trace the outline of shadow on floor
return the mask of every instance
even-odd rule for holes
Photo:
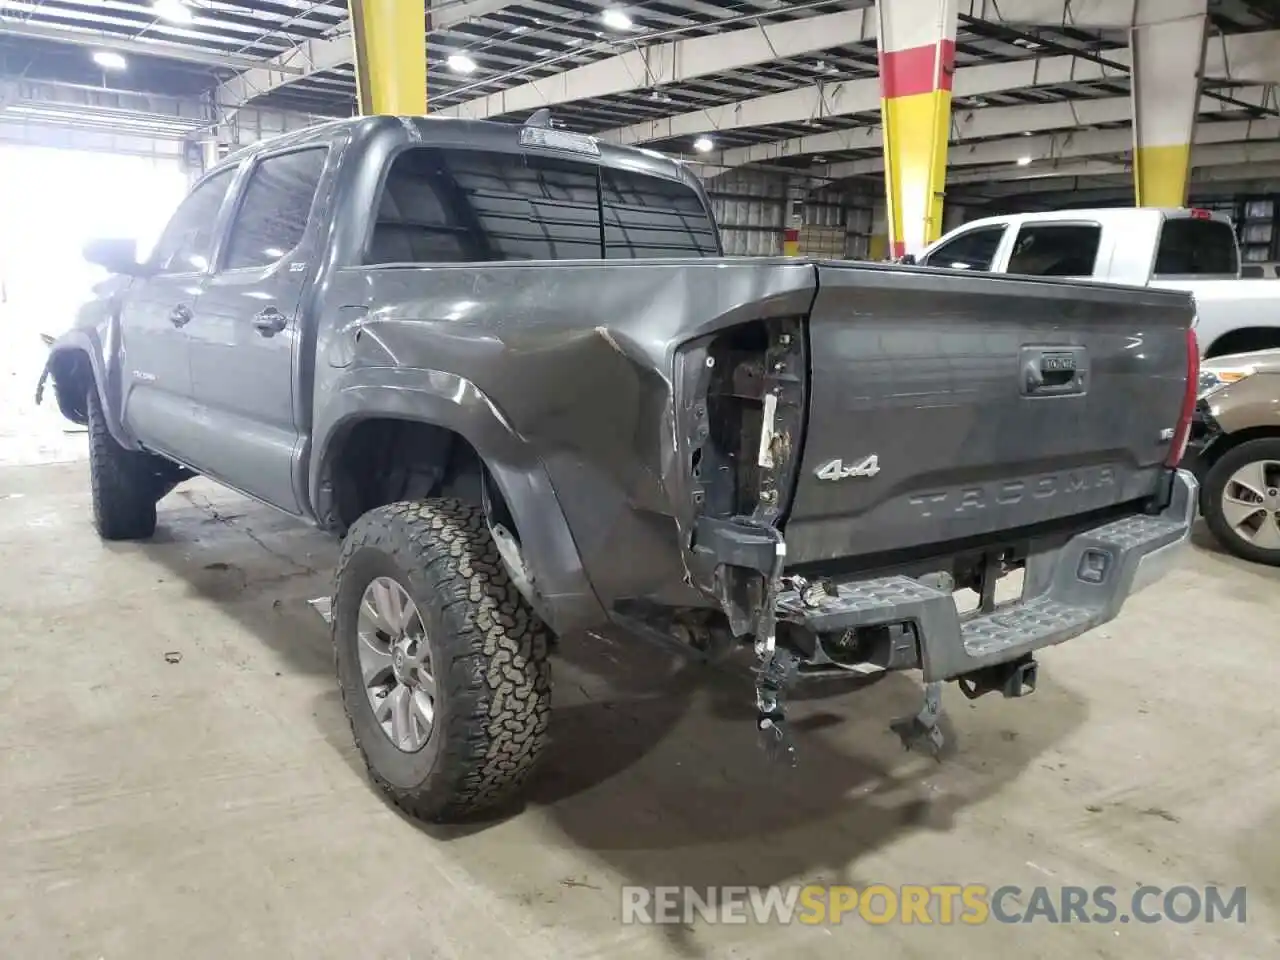
[[[337,542],[296,520],[261,505],[216,490],[203,481],[178,489],[161,502],[158,531],[147,543],[108,545],[112,550],[141,550],[168,572],[166,576],[184,584],[192,598],[212,603],[255,635],[292,672],[333,677],[333,654],[327,627],[308,602],[330,593],[332,570],[338,552]]]
[[[1203,520],[1198,520],[1193,528],[1191,540],[1193,545],[1214,559],[1243,572],[1247,571],[1280,581],[1280,567],[1272,567],[1239,558],[1225,550]]]
[[[954,754],[942,763],[903,750],[887,723],[919,709],[922,688],[914,675],[894,675],[861,690],[833,682],[803,691],[794,708],[801,764],[790,770],[768,763],[755,741],[750,676],[743,663],[708,665],[685,661],[645,643],[610,634],[564,638],[556,662],[552,744],[523,807],[551,824],[561,836],[636,886],[768,885],[798,879],[857,883],[858,860],[908,831],[949,829],[959,810],[997,792],[1085,719],[1084,703],[1042,671],[1040,690],[1028,701],[964,701],[952,687],[945,696]],[[327,592],[336,544],[290,520],[243,501],[211,502],[179,493],[163,515],[164,532],[142,549],[200,596],[237,620],[295,670],[331,677],[333,668],[328,629],[306,601]],[[315,714],[322,733],[360,777],[364,775],[335,689],[318,697]],[[490,827],[493,821],[457,827],[417,826],[436,842],[458,840]],[[672,949],[687,955],[698,953],[687,927],[664,927]]]
[[[948,690],[944,726],[951,745],[943,762],[903,750],[888,721],[919,710],[922,690],[916,675],[896,674],[861,690],[829,684],[826,697],[794,700],[793,708],[801,761],[793,770],[769,762],[756,743],[749,679],[693,665],[634,699],[584,702],[558,712],[556,742],[532,801],[549,805],[565,832],[584,846],[633,863],[626,872],[645,882],[730,883],[706,846],[756,838],[760,847],[735,869],[743,882],[768,883],[813,867],[842,865],[850,860],[846,843],[875,843],[899,827],[948,827],[957,807],[976,798],[944,791],[933,798],[913,788],[962,766],[984,793],[997,788],[1082,721],[1085,708],[1065,690],[1051,691],[1037,703],[1000,704],[1015,723],[1020,714],[1034,712],[1037,722],[1027,731],[996,730],[966,722],[972,712],[1001,701],[989,699],[973,705]],[[770,837],[795,829],[814,831],[820,845],[806,852],[771,849]],[[704,847],[680,867],[665,859],[649,862],[642,854],[687,846]],[[563,656],[581,665],[589,654],[570,647]],[[634,683],[637,675],[629,672],[623,683]]]
[[[1069,691],[1054,687],[1050,672],[1042,671],[1042,689],[1028,702],[1007,702],[990,698],[971,704],[949,690],[945,728],[952,747],[943,763],[903,750],[887,723],[920,708],[921,688],[916,676],[899,674],[862,689],[827,683],[824,696],[794,700],[800,764],[793,770],[771,763],[757,745],[747,671],[688,664],[675,668],[660,650],[587,636],[562,644],[553,744],[528,798],[566,839],[636,886],[762,886],[799,881],[870,883],[882,878],[858,876],[859,860],[906,833],[922,830],[947,831],[961,809],[998,791],[1084,720],[1085,706]],[[692,930],[681,925],[659,928],[670,948],[683,955],[699,955]],[[585,688],[605,692],[592,698],[571,695],[563,686],[574,677],[604,679]]]

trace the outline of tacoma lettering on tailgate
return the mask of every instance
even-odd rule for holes
[[[909,503],[918,508],[921,516],[928,517],[943,513],[963,513],[967,511],[983,509],[990,505],[1004,506],[1019,503],[1028,498],[1041,500],[1064,496],[1073,496],[1116,484],[1114,467],[1099,467],[1090,469],[1042,475],[1034,478],[998,481],[993,483],[915,495],[909,498]]]

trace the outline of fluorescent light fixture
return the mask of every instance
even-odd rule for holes
[[[127,68],[127,60],[120,54],[116,52],[107,50],[96,50],[92,55],[93,61],[104,69],[115,70],[122,70]]]
[[[611,8],[604,11],[601,18],[604,25],[612,29],[619,30],[627,30],[631,28],[633,23],[630,17],[622,10],[615,8]]]
[[[1029,165],[1032,161],[1032,157],[1028,156],[1023,156],[1018,158],[1016,162],[1018,166],[1025,166]]]
[[[453,54],[448,57],[447,62],[450,69],[456,73],[467,74],[471,73],[476,69],[477,65],[470,57],[464,54]]]
[[[193,14],[190,8],[181,0],[156,0],[152,5],[152,11],[160,18],[177,24],[190,24],[193,19]]]
[[[695,140],[694,145],[695,150],[701,153],[709,152],[713,149],[714,143],[709,137],[701,136]]]

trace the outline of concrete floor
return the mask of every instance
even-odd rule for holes
[[[14,421],[11,403],[0,417],[0,602],[0,956],[7,958],[455,958],[828,957],[993,957],[1016,947],[1024,958],[1260,958],[1280,951],[1280,750],[1277,731],[1280,572],[1242,564],[1202,544],[1173,576],[1133,601],[1118,622],[1044,655],[1039,692],[1026,701],[946,699],[958,752],[942,764],[901,750],[886,721],[916,708],[919,686],[908,676],[802,703],[801,769],[782,775],[757,755],[742,679],[673,662],[653,649],[588,638],[568,639],[556,667],[555,745],[524,809],[501,821],[462,829],[428,828],[402,818],[367,785],[337,699],[326,627],[306,601],[326,593],[335,544],[260,507],[197,481],[166,499],[154,543],[103,546],[91,531],[82,438],[43,418]],[[1242,925],[885,927],[620,926],[622,884],[765,884],[793,882],[1053,885],[1248,885],[1248,923]]]

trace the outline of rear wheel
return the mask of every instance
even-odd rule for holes
[[[546,740],[550,711],[550,633],[511,582],[489,533],[483,509],[451,499],[394,503],[368,512],[352,526],[345,539],[338,566],[331,622],[340,690],[353,734],[373,780],[393,802],[418,818],[435,821],[459,820],[501,805],[519,791],[531,773]]]
[[[165,490],[157,471],[153,456],[145,452],[129,450],[120,445],[109,432],[97,389],[91,384],[87,397],[87,417],[93,515],[95,527],[102,538],[110,541],[146,539],[154,533],[157,520],[156,503]]]
[[[1233,554],[1255,562],[1280,566],[1280,438],[1266,438],[1243,443],[1223,455],[1208,472],[1202,497],[1202,511],[1208,525],[1222,545]]]

